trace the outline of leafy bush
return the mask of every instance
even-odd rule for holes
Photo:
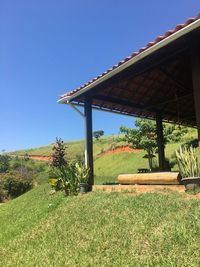
[[[52,158],[50,165],[53,168],[55,168],[62,169],[64,165],[65,166],[67,165],[67,161],[65,159],[65,152],[66,148],[64,142],[61,138],[56,138],[56,141],[53,147],[53,151]]]
[[[87,183],[89,175],[89,169],[85,167],[85,165],[81,162],[67,162],[65,159],[65,153],[66,147],[65,149],[64,142],[60,139],[56,139],[56,142],[53,148],[53,151],[52,160],[50,164],[49,178],[49,183],[56,191],[59,190],[64,190],[66,195],[74,195],[78,194],[79,190],[80,182],[84,182]]]
[[[65,167],[63,172],[62,175],[62,180],[64,187],[64,188],[66,195],[73,194],[75,195],[78,194],[79,188],[79,180],[76,174],[76,164],[75,162],[71,162]]]
[[[0,203],[3,202],[4,202],[4,201],[7,197],[7,193],[5,189],[4,190],[4,186],[3,181],[0,180]]]
[[[13,157],[10,161],[10,166],[9,170],[14,171],[20,171],[20,169],[25,167],[30,171],[40,172],[44,172],[47,168],[47,163],[45,162],[35,161],[29,158],[25,157]]]
[[[181,177],[200,177],[200,162],[198,159],[196,151],[192,146],[188,147],[186,146],[182,146],[184,147],[180,147],[180,149],[176,151],[176,157],[181,175],[183,176]]]
[[[0,153],[0,173],[4,173],[8,171],[10,166],[9,161],[10,163],[10,157],[7,155],[1,155]]]
[[[75,166],[75,172],[76,178],[79,182],[80,183],[86,183],[88,182],[90,169],[89,168],[85,166],[85,164],[76,163]]]
[[[77,194],[79,186],[79,182],[77,179],[75,172],[75,164],[74,162],[68,163],[65,159],[66,148],[63,141],[62,140],[57,138],[55,143],[53,147],[53,151],[52,158],[50,165],[50,174],[49,172],[50,179],[49,181],[52,186],[55,190],[58,190],[62,189],[64,190],[66,195],[73,194]]]
[[[56,191],[60,190],[64,190],[66,195],[75,195],[78,193],[79,187],[79,181],[76,174],[76,163],[74,162],[70,162],[72,163],[68,163],[60,168],[54,168],[50,170],[50,176],[49,183]]]
[[[93,132],[93,137],[97,140],[99,140],[100,137],[104,135],[104,131],[102,130],[98,130]]]
[[[0,175],[0,198],[2,202],[5,198],[11,198],[11,199],[19,196],[26,192],[32,188],[34,183],[34,175],[36,175],[32,172],[26,172],[21,173],[16,171],[15,172],[11,172],[5,173]]]

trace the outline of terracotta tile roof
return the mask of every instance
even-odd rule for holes
[[[78,88],[74,90],[60,96],[60,100],[61,99],[65,97],[70,96],[81,90],[90,84],[91,84],[94,82],[107,74],[133,58],[144,51],[158,43],[177,32],[199,19],[200,19],[200,13],[194,18],[188,18],[186,22],[182,24],[178,24],[175,28],[166,32],[161,36],[158,36],[154,41],[150,42],[145,46],[140,49],[136,52],[132,53],[131,55],[127,57],[123,60],[113,66],[98,76],[94,78],[88,82],[84,84]]]

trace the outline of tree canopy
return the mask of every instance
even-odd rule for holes
[[[93,132],[93,137],[97,140],[99,140],[100,137],[104,135],[104,131],[102,130],[98,130]]]
[[[139,119],[135,121],[135,128],[128,128],[124,126],[120,126],[120,132],[125,135],[121,138],[121,139],[131,144],[133,147],[143,149],[147,152],[147,157],[149,161],[149,166],[151,170],[152,168],[152,159],[154,155],[157,151],[157,139],[156,122],[152,120],[143,119]],[[179,141],[184,134],[188,132],[188,128],[180,126],[170,124],[166,123],[163,123],[164,144],[171,141]]]

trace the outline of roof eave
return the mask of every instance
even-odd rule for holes
[[[134,64],[140,60],[146,57],[165,46],[171,43],[179,38],[196,29],[200,26],[200,19],[197,20],[181,29],[168,37],[167,37],[158,43],[149,48],[135,56],[133,58],[126,62],[121,65],[115,69],[114,69],[92,83],[86,86],[82,89],[76,92],[70,96],[66,96],[58,100],[57,102],[61,104],[67,104],[73,100],[75,98],[90,90],[101,83],[112,77],[127,68]]]

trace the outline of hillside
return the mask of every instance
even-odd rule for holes
[[[41,184],[23,195],[7,203],[0,205],[0,251],[1,265],[6,267],[17,266],[59,267],[70,266],[139,266],[163,266],[167,267],[174,266],[200,266],[200,260],[197,253],[200,243],[200,231],[199,222],[200,210],[199,199],[200,195],[194,196],[183,193],[175,193],[168,191],[159,191],[155,193],[138,194],[134,193],[109,193],[96,191],[83,195],[65,197],[63,191],[50,195],[50,187],[46,182],[47,178],[41,173]],[[95,143],[95,184],[115,181],[118,174],[124,172],[136,172],[138,167],[147,167],[147,160],[143,158],[145,151],[113,153],[103,153],[105,146],[109,149],[118,145],[112,137],[107,137],[103,140]],[[169,143],[166,148],[166,155],[170,158],[181,143]],[[82,142],[80,141],[67,144],[78,148],[73,150],[74,156]],[[191,133],[183,138],[183,143],[194,138]],[[37,151],[41,149],[31,149]]]
[[[98,141],[94,140],[93,143],[93,147],[94,157],[102,152],[112,148],[116,146],[119,146],[125,143],[121,142],[117,142],[118,135],[114,135],[112,136],[105,136]],[[78,141],[65,142],[65,144],[67,148],[67,155],[68,159],[74,159],[78,156],[84,155],[84,140],[76,140]],[[51,155],[53,146],[53,144],[45,146],[36,148],[35,148],[20,150],[19,150],[12,152],[12,154],[17,155],[26,155],[24,154],[32,155],[43,156],[47,156]]]
[[[126,145],[128,145],[123,142],[117,142],[118,135],[113,136],[107,136],[102,138],[98,141],[94,140],[94,144],[93,148],[94,152],[94,163],[95,183],[100,184],[106,182],[115,182],[117,177],[121,173],[132,173],[137,172],[137,168],[148,168],[148,164],[147,159],[143,158],[145,151],[140,151],[136,153],[132,152],[110,153],[103,153],[106,151],[112,151],[114,148]],[[83,139],[78,141],[68,142],[66,143],[67,149],[67,158],[69,159],[84,158],[84,143]],[[173,155],[176,149],[183,143],[188,142],[196,138],[196,130],[191,129],[189,133],[182,138],[182,142],[170,143],[166,144],[166,157],[172,161],[173,161]],[[26,150],[20,150],[13,153],[13,154],[18,155],[24,155],[27,153],[28,155],[47,156],[51,155],[53,145],[52,145]],[[173,168],[173,170],[177,170],[176,164]],[[158,161],[155,157],[154,162]]]
[[[200,266],[200,260],[198,253],[200,242],[200,231],[199,222],[200,210],[199,199],[189,199],[177,194],[171,193],[158,194],[158,193],[140,195],[116,193],[93,192],[83,196],[71,197],[66,197],[61,193],[49,195],[49,185],[42,185],[10,202],[0,206],[0,250],[1,266],[7,267],[16,266],[60,267],[65,266],[157,266]]]

